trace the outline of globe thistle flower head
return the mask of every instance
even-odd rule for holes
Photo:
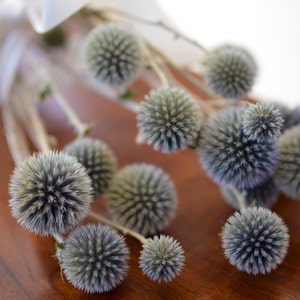
[[[115,173],[116,169],[116,159],[114,155],[108,146],[104,143],[102,141],[86,137],[86,138],[77,139],[65,147],[64,151],[70,155],[76,157],[79,162],[85,167],[92,181],[92,185],[94,190],[94,194],[99,195],[103,193],[108,187]]]
[[[78,224],[87,215],[92,198],[92,190],[91,181],[84,168],[75,158],[61,152],[51,151],[36,154],[24,160],[20,167],[15,169],[10,182],[10,194],[12,198],[9,202],[13,215],[21,225],[33,232],[42,235],[48,235],[63,234]]]
[[[229,262],[240,270],[252,275],[265,274],[270,272],[282,263],[287,253],[289,242],[289,237],[288,230],[282,219],[275,213],[265,208],[250,207],[234,213],[227,221],[223,228],[221,235],[222,239],[222,244],[225,256],[229,259]]]
[[[166,227],[174,216],[177,206],[177,198],[174,186],[169,177],[163,170],[152,165],[142,163],[138,164],[129,165],[118,172],[113,180],[108,193],[108,205],[110,213],[116,222],[130,229],[145,235],[153,234]]]
[[[257,66],[251,54],[245,48],[227,44],[214,49],[209,55],[205,63],[206,65],[204,77],[207,84],[213,91],[225,98],[237,99],[246,96],[250,91],[254,83],[257,71]]]
[[[295,199],[300,199],[300,184],[299,186],[300,178],[300,159],[299,155],[300,151],[300,126],[298,125],[284,132],[284,134],[280,137],[279,141],[280,145],[280,153],[278,166],[274,175],[274,180],[279,189],[286,195]]]
[[[245,197],[246,206],[249,207],[253,205],[260,207],[270,208],[274,205],[278,198],[279,191],[273,180],[270,178],[258,186],[251,189],[239,190],[240,193],[244,193]],[[231,188],[226,185],[221,185],[221,191],[225,199],[231,206],[237,210],[241,209],[240,208],[238,200],[235,195],[232,191]]]
[[[278,147],[275,141],[269,140],[258,141],[249,139],[244,133],[242,129],[242,118],[244,111],[243,107],[233,107],[218,112],[207,121],[202,130],[202,137],[199,150],[200,160],[204,169],[211,178],[218,184],[226,184],[231,185],[241,190],[254,188],[265,181],[274,173],[278,160]]]
[[[154,149],[160,149],[165,153],[176,152],[184,149],[196,139],[200,126],[200,110],[194,99],[182,89],[175,87],[168,87],[156,90],[152,90],[142,103],[140,112],[138,116],[138,125],[143,135],[147,140],[149,144],[154,144]]]
[[[127,273],[128,265],[129,250],[125,243],[124,238],[114,229],[106,225],[94,224],[88,224],[77,229],[68,237],[61,252],[60,259],[62,270],[68,281],[75,287],[89,293],[101,293],[110,291],[120,284],[123,280]]]
[[[244,134],[251,140],[256,140],[260,142],[267,139],[274,139],[280,136],[282,126],[284,121],[278,109],[275,109],[273,105],[268,103],[257,103],[257,104],[249,106],[245,111],[242,122],[243,130]]]
[[[143,273],[147,275],[151,280],[160,282],[163,281],[168,282],[174,279],[181,271],[184,265],[185,260],[182,247],[179,243],[170,236],[161,235],[159,236],[155,236],[152,238],[148,238],[146,244],[143,245],[143,250],[141,251],[140,262],[140,268],[142,269]]]
[[[93,78],[109,86],[118,86],[128,84],[136,78],[141,67],[142,61],[142,52],[140,43],[135,35],[130,32],[125,26],[113,23],[109,23],[104,25],[100,25],[92,30],[87,37],[84,44],[83,55],[84,62],[87,70]]]

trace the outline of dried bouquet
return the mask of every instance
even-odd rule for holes
[[[241,46],[226,44],[209,50],[163,22],[149,20],[113,8],[98,8],[88,4],[58,26],[42,34],[34,32],[26,18],[6,18],[1,21],[1,106],[8,144],[16,166],[9,184],[10,199],[9,204],[13,216],[19,224],[34,233],[43,236],[53,236],[56,242],[56,255],[64,277],[75,287],[88,293],[100,293],[109,291],[121,284],[127,273],[129,253],[123,234],[132,235],[144,245],[139,259],[141,271],[153,281],[170,281],[181,273],[185,261],[183,246],[173,237],[159,234],[176,215],[177,201],[176,188],[162,168],[145,163],[136,163],[118,170],[115,156],[109,146],[103,142],[88,136],[90,126],[82,122],[63,94],[64,87],[78,79],[86,86],[135,112],[138,118],[136,143],[147,143],[163,153],[174,153],[190,147],[199,153],[200,164],[211,179],[220,186],[224,199],[237,210],[226,222],[220,234],[225,256],[238,269],[253,275],[269,273],[284,261],[289,243],[288,230],[280,216],[270,210],[280,191],[293,198],[300,199],[300,126],[300,109],[290,109],[280,104],[249,101],[247,97],[256,79],[257,67],[254,57]],[[170,58],[127,24],[128,20],[157,27],[194,46],[204,58],[194,63],[203,65],[203,74],[176,65]],[[49,94],[55,99],[76,131],[77,138],[60,151],[55,150],[55,138],[48,135],[37,109],[40,101],[47,101]],[[90,204],[105,193],[111,221],[90,210]],[[131,84],[138,79],[146,81],[152,88],[141,103],[136,100],[137,92]],[[80,225],[86,215],[94,218],[100,223]],[[27,138],[31,139],[39,152],[30,155]],[[193,89],[183,88],[179,79],[185,79]]]

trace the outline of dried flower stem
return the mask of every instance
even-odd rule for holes
[[[233,193],[237,200],[239,204],[240,209],[248,208],[247,207],[245,199],[246,192],[245,191],[241,192],[239,191],[235,188],[231,186],[228,186],[228,187],[232,193]]]
[[[147,239],[142,235],[138,233],[120,225],[92,211],[90,211],[88,215],[93,218],[101,222],[111,226],[120,231],[125,235],[129,235],[135,238],[141,242],[143,244],[147,243]]]

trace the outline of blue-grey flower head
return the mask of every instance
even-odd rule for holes
[[[208,86],[215,92],[226,98],[238,99],[247,95],[250,91],[254,83],[257,71],[257,66],[251,54],[245,48],[227,44],[214,49],[209,55],[205,63],[205,80]]]
[[[176,152],[185,149],[188,145],[192,144],[194,139],[196,139],[199,130],[200,110],[194,99],[182,89],[175,87],[168,87],[150,91],[150,94],[145,97],[145,101],[141,105],[141,109],[138,118],[138,125],[143,135],[147,140],[149,144],[153,144],[156,150],[160,149],[165,153]]]
[[[289,237],[288,230],[282,219],[276,213],[272,212],[268,209],[264,208],[251,207],[236,212],[229,218],[224,226],[221,234],[222,240],[222,244],[225,256],[229,259],[229,262],[240,270],[254,275],[261,274],[265,274],[270,272],[282,263],[287,253],[289,242]]]
[[[274,179],[276,184],[281,191],[288,196],[300,200],[300,142],[300,126],[296,126],[284,132],[284,134],[279,138],[280,146],[280,153],[278,166],[276,171],[274,175]]]
[[[108,198],[108,204],[111,215],[116,222],[128,228],[145,235],[153,234],[161,230],[166,227],[174,216],[177,206],[177,197],[174,185],[167,174],[161,168],[151,165],[142,163],[130,165],[124,168],[117,173],[109,189]]]
[[[247,208],[248,207],[254,205],[258,207],[264,207],[269,208],[274,205],[278,198],[279,191],[272,178],[270,178],[258,186],[251,189],[239,190],[240,193],[244,195]],[[231,188],[226,185],[221,185],[221,191],[226,201],[236,209],[239,210],[240,208],[238,200],[234,192],[233,193]]]
[[[245,111],[243,117],[242,124],[244,133],[249,139],[254,140],[261,142],[267,139],[274,139],[280,136],[282,128],[284,121],[278,109],[276,109],[272,104],[268,103],[257,103],[249,106]]]
[[[42,235],[49,235],[62,234],[66,232],[82,221],[87,214],[92,200],[92,190],[91,181],[84,167],[73,157],[61,152],[50,152],[39,153],[25,159],[19,167],[15,169],[10,182],[10,194],[12,198],[9,202],[13,215],[21,225],[33,232]]]
[[[143,273],[147,275],[151,280],[160,282],[163,281],[168,282],[174,279],[181,271],[184,265],[185,258],[183,252],[184,254],[182,247],[176,240],[169,236],[162,235],[158,236],[154,236],[153,238],[148,238],[146,244],[143,245],[143,250],[141,251],[140,262],[140,268],[142,269]]]
[[[75,287],[89,293],[100,293],[107,292],[113,289],[117,286],[121,284],[127,273],[128,269],[129,250],[122,236],[114,229],[106,225],[94,224],[88,224],[77,229],[68,237],[61,252],[60,257],[61,266],[64,274],[69,282]]]
[[[211,178],[216,182],[220,184],[228,184],[240,189],[250,189],[255,187],[262,183],[273,174],[277,165],[278,157],[278,148],[275,141],[267,140],[260,142],[250,139],[244,135],[242,128],[242,117],[244,112],[243,108],[232,107],[218,112],[207,121],[203,128],[199,151],[200,155],[200,160],[204,169]]]
[[[115,173],[116,169],[116,159],[113,153],[110,149],[106,144],[99,140],[86,137],[87,138],[76,139],[63,150],[70,155],[76,157],[79,162],[84,165],[92,181],[92,185],[94,190],[95,195],[99,195],[103,193],[108,187]]]
[[[128,84],[137,77],[142,63],[142,52],[140,43],[135,35],[128,30],[125,26],[113,23],[109,23],[104,25],[100,25],[92,30],[87,37],[84,44],[83,55],[84,60],[87,70],[93,78],[107,85],[116,86]]]

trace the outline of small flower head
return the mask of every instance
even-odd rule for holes
[[[232,265],[236,266],[239,270],[247,272],[249,274],[265,274],[270,272],[282,263],[287,253],[289,242],[289,237],[288,230],[282,219],[276,213],[272,212],[268,209],[264,208],[251,207],[251,208],[242,209],[240,212],[236,212],[229,218],[224,226],[221,234],[223,247],[225,255],[229,260]]]
[[[124,168],[117,173],[109,189],[108,198],[108,204],[110,212],[114,220],[120,224],[126,227],[145,235],[153,234],[166,227],[174,216],[177,205],[177,198],[174,186],[169,177],[162,169],[148,164],[134,164]]]
[[[148,238],[146,244],[143,245],[143,250],[141,251],[140,262],[140,268],[142,269],[143,273],[147,275],[151,280],[160,282],[163,281],[168,282],[174,279],[181,271],[184,265],[185,260],[182,247],[178,242],[171,237],[163,235],[158,236],[154,236],[153,238]]]
[[[169,87],[156,90],[152,90],[141,105],[141,110],[138,116],[138,125],[149,144],[154,143],[154,147],[156,150],[161,149],[164,153],[174,152],[185,149],[197,136],[199,129],[199,123],[200,113],[199,108],[194,99],[182,89],[175,87]]]
[[[235,99],[244,97],[251,89],[254,83],[257,71],[257,66],[251,54],[243,48],[232,45],[224,45],[217,48],[210,53],[206,61],[205,78],[206,82],[211,89],[225,98],[231,98]]]
[[[101,225],[89,224],[79,228],[68,237],[61,252],[60,259],[63,272],[70,283],[75,287],[89,293],[101,293],[109,291],[113,289],[121,283],[127,273],[128,267],[128,263],[129,251],[122,236],[114,229],[106,225]]]
[[[274,178],[276,184],[281,191],[288,196],[296,199],[300,199],[300,159],[299,155],[300,151],[300,126],[296,126],[288,130],[281,136],[279,140],[280,144],[280,153],[278,167],[275,173]]]
[[[91,181],[84,167],[73,157],[63,153],[49,151],[44,153],[35,154],[24,161],[20,167],[16,168],[10,182],[10,194],[12,197],[10,204],[13,215],[21,225],[33,232],[42,235],[52,235],[65,233],[79,223],[87,215],[92,198],[92,190]]]
[[[210,118],[203,127],[202,138],[199,150],[201,163],[204,169],[211,178],[216,182],[220,184],[229,184],[241,190],[246,189],[252,189],[265,181],[273,174],[277,165],[278,157],[277,144],[271,140],[266,140],[259,142],[256,140],[251,140],[243,134],[242,125],[243,108],[235,108],[233,107],[219,112]]]
[[[249,139],[254,140],[261,142],[267,139],[274,139],[280,136],[282,126],[284,121],[278,109],[275,109],[273,105],[268,103],[257,103],[257,104],[249,106],[245,111],[242,122],[243,132]]]
[[[140,44],[137,38],[124,26],[112,23],[108,23],[97,27],[91,31],[85,41],[83,54],[86,67],[91,76],[102,83],[112,86],[116,86],[128,84],[136,78],[139,72],[142,62],[142,53]]]
[[[254,205],[258,207],[264,207],[269,208],[273,206],[277,200],[279,192],[277,187],[272,179],[268,179],[268,180],[264,182],[258,186],[251,189],[241,190],[239,192],[244,194],[245,199],[247,207]],[[238,200],[235,195],[230,188],[226,185],[222,185],[221,188],[222,193],[226,201],[236,209],[240,209]]]
[[[115,173],[116,169],[116,159],[114,155],[107,145],[102,142],[102,141],[90,138],[82,138],[74,141],[63,150],[70,155],[76,157],[79,162],[84,165],[92,181],[92,185],[94,190],[95,195],[99,195],[103,193],[108,187]]]

